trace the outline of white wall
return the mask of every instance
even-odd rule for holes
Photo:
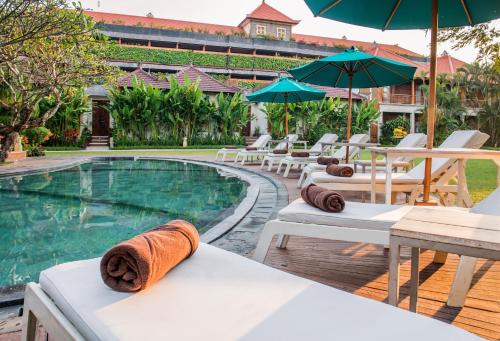
[[[266,134],[268,133],[267,128],[267,115],[261,110],[265,104],[261,103],[251,103],[251,113],[253,118],[251,124],[251,134],[254,135],[255,133],[256,127],[259,127],[259,130],[260,134]]]

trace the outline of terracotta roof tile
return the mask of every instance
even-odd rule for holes
[[[457,72],[457,70],[463,66],[464,66],[465,62],[462,61],[453,57],[447,53],[446,52],[437,58],[437,72],[438,74],[442,73],[451,74]]]
[[[415,74],[417,75],[421,72],[428,72],[428,66],[424,64],[419,63],[412,60],[404,57],[398,54],[380,47],[381,46],[377,46],[365,51],[368,53],[380,57],[407,64],[413,66],[418,67]]]
[[[137,69],[134,71],[126,74],[118,79],[118,85],[122,87],[132,87],[134,75],[138,81],[143,81],[145,84],[160,88],[161,89],[168,89],[170,84],[166,81],[159,80],[154,76],[148,73],[141,69]]]
[[[359,47],[366,51],[374,47],[374,43],[370,42],[354,40],[347,39],[341,38],[335,38],[316,36],[301,34],[292,34],[292,36],[296,42],[301,42],[309,44],[325,45],[332,46],[344,46],[349,49],[352,46]],[[410,56],[420,57],[422,56],[414,52],[401,47],[397,45],[383,44],[377,43],[377,45],[387,50],[400,54]]]
[[[246,20],[251,19],[262,20],[266,21],[286,23],[294,25],[298,24],[301,21],[297,20],[294,20],[269,5],[263,1],[255,10],[254,10],[249,14],[246,17],[240,25],[241,26]]]
[[[239,89],[235,87],[231,87],[224,84],[215,79],[204,72],[192,66],[188,66],[175,74],[175,78],[180,84],[184,84],[185,76],[193,82],[199,81],[199,87],[203,92],[216,93],[221,93],[219,92],[228,93],[235,93],[239,91]]]
[[[338,88],[308,84],[308,85],[317,89],[325,92],[326,93],[325,97],[330,98],[330,97],[335,98],[339,97],[343,99],[348,99],[348,90],[342,88]],[[353,92],[352,95],[353,100],[361,100],[365,99],[365,97],[359,94],[357,94]]]
[[[151,18],[143,16],[139,16],[111,13],[88,11],[84,12],[91,17],[97,22],[101,22],[111,24],[130,26],[137,26],[150,27],[162,29],[166,29],[185,30],[197,32],[206,32],[214,34],[221,32],[225,34],[240,33],[243,31],[238,27],[230,26],[186,21],[170,19],[155,18]]]

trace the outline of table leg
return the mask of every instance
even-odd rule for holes
[[[376,164],[377,154],[373,152],[371,154],[371,203],[375,203],[376,201]]]
[[[447,304],[453,307],[461,307],[464,305],[467,294],[469,290],[474,273],[475,268],[477,260],[475,257],[461,256],[450,291]]]
[[[391,204],[392,192],[392,158],[388,155],[387,154],[386,161],[386,169],[385,190],[385,203],[389,205]]]
[[[389,284],[388,303],[394,306],[398,306],[399,294],[399,281],[400,259],[400,244],[396,241],[391,238],[390,243],[390,252],[389,275]]]
[[[411,267],[410,290],[410,305],[409,310],[416,313],[417,307],[418,294],[419,278],[419,261],[420,249],[412,246],[411,253]]]

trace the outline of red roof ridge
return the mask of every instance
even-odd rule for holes
[[[203,91],[210,92],[218,92],[235,93],[239,91],[239,88],[229,86],[223,83],[201,70],[197,68],[192,65],[188,65],[177,72],[174,77],[181,83],[184,79],[183,75],[191,72],[200,76],[195,80],[200,82],[200,87]],[[211,85],[205,82],[215,83],[216,84],[210,84],[214,87],[210,89],[203,89],[203,85]]]
[[[263,0],[262,3],[249,14],[247,14],[246,18],[237,26],[241,26],[247,19],[256,19],[260,20],[277,22],[286,23],[294,25],[298,24],[301,20],[295,20],[289,17],[268,4]]]

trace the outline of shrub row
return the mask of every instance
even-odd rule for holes
[[[213,54],[189,51],[147,48],[119,45],[112,45],[107,52],[107,58],[115,60],[123,60],[147,62],[152,62],[168,64],[192,64],[196,66],[207,66],[250,69],[273,70],[280,71],[301,65],[309,61],[308,59],[287,59],[268,57],[262,57],[233,55]]]

